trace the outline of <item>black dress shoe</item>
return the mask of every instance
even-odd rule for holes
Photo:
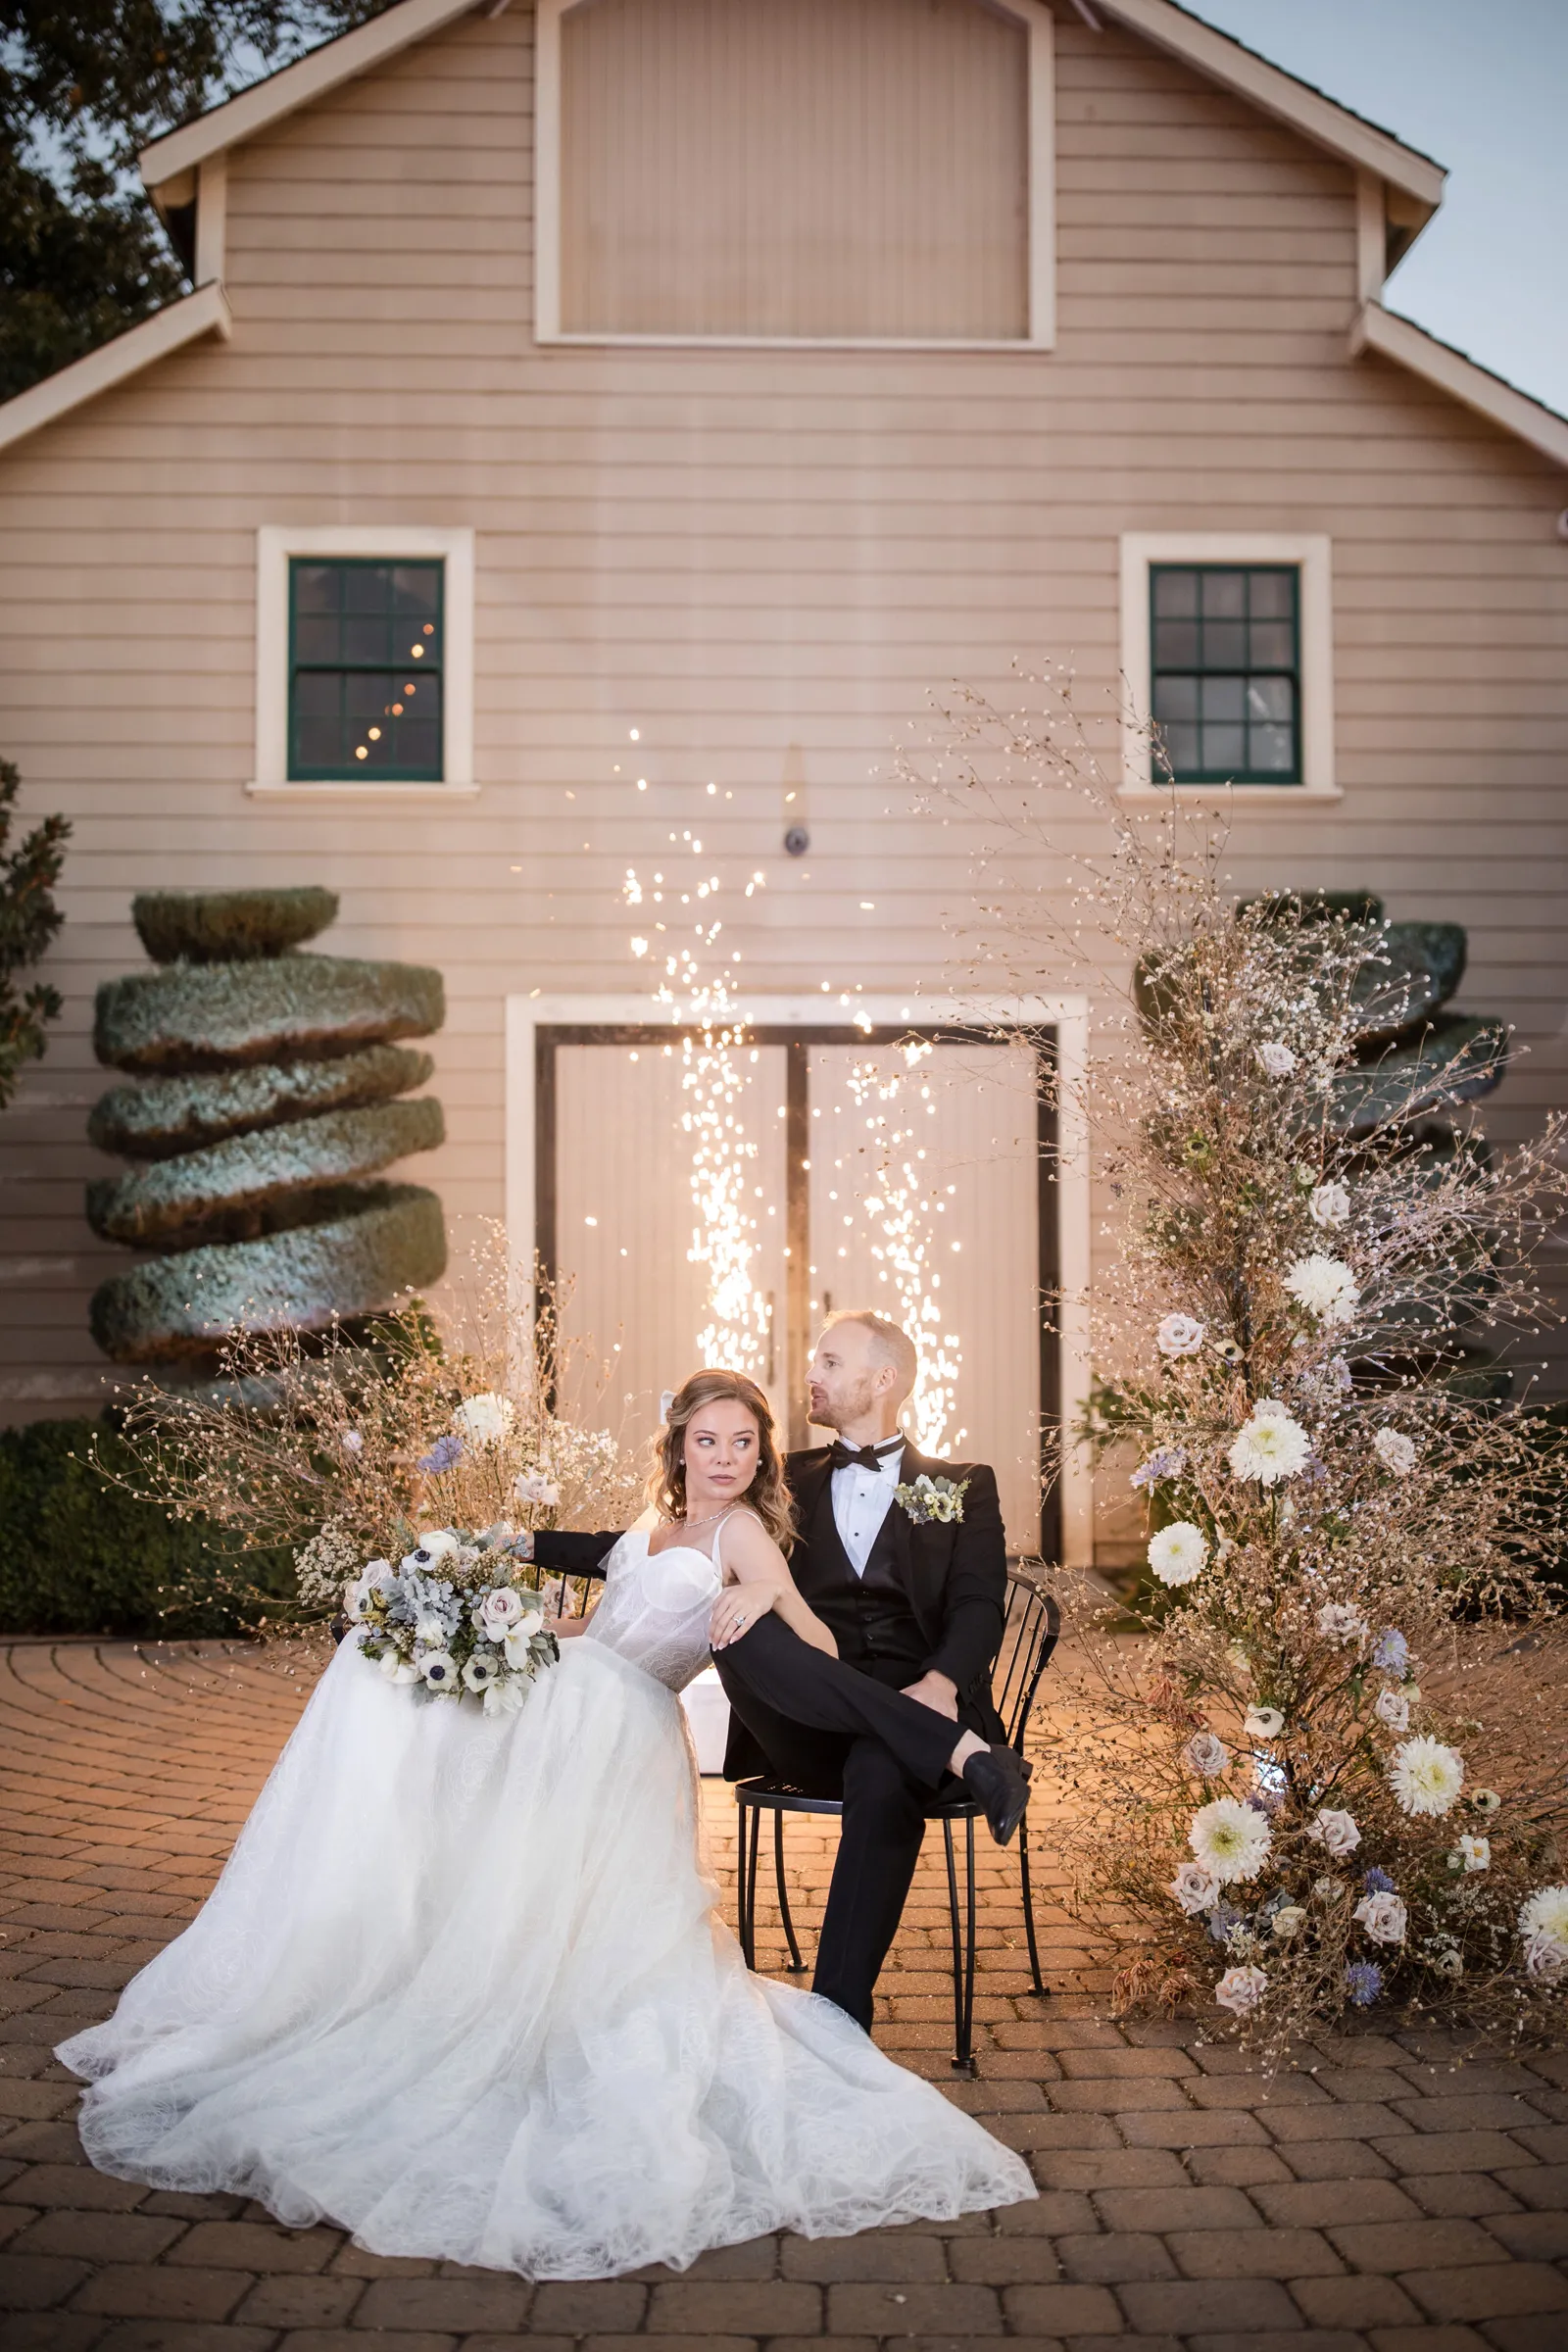
[[[1003,1742],[995,1742],[984,1752],[971,1756],[961,1772],[965,1787],[984,1809],[988,1825],[997,1843],[1005,1847],[1015,1833],[1026,1809],[1033,1767]]]

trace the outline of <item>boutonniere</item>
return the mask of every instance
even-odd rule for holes
[[[963,1515],[962,1498],[969,1482],[965,1480],[957,1484],[944,1477],[932,1478],[923,1472],[910,1484],[900,1484],[895,1491],[895,1498],[915,1525],[961,1523]]]

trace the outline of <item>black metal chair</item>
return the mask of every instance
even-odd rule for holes
[[[977,2073],[972,2046],[976,1938],[975,1824],[983,1809],[962,1791],[931,1801],[926,1818],[942,1823],[950,1902],[956,2047],[952,2065],[956,2072],[969,2077]],[[786,1814],[842,1815],[842,1799],[806,1794],[782,1780],[760,1777],[737,1782],[739,1936],[748,1965],[755,1967],[755,1934],[760,1824],[764,1811],[774,1817],[773,1855],[778,1908],[794,1973],[805,1968],[790,1909],[784,1872],[783,1827]],[[1056,1601],[1029,1575],[1009,1569],[1007,1614],[994,1695],[1007,1743],[1021,1754],[1037,1689],[1059,1637],[1060,1617]],[[1022,1907],[1034,1991],[1044,1997],[1048,1990],[1041,1974],[1031,1894],[1027,1808],[1018,1835]],[[965,1833],[965,1905],[961,1924],[954,1828],[960,1821]]]

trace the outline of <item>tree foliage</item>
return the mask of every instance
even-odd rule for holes
[[[59,1016],[63,1002],[54,987],[37,982],[21,993],[13,983],[16,973],[39,961],[64,919],[51,892],[60,875],[71,825],[62,815],[50,816],[24,837],[16,851],[6,854],[21,775],[14,763],[0,760],[0,1109],[12,1100],[22,1062],[41,1057],[45,1048],[45,1023]]]
[[[200,112],[323,40],[378,13],[387,0],[0,0],[0,399],[8,399],[146,317],[182,292],[185,274],[132,171],[136,150],[150,138]]]

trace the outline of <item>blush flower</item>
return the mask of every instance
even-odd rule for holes
[[[1264,1040],[1256,1048],[1256,1060],[1265,1075],[1273,1079],[1284,1079],[1293,1075],[1298,1065],[1296,1053],[1281,1040]]]
[[[1403,1691],[1386,1687],[1379,1694],[1374,1704],[1374,1714],[1389,1730],[1401,1733],[1409,1727],[1409,1704]]]
[[[1249,1965],[1231,1968],[1218,1981],[1214,1989],[1215,2003],[1241,2017],[1249,2016],[1266,1995],[1268,1981],[1265,1972],[1256,1966]]]
[[[524,1614],[524,1604],[520,1595],[512,1588],[495,1588],[485,1594],[476,1612],[480,1630],[490,1642],[500,1644]]]
[[[1239,1479],[1255,1480],[1265,1488],[1298,1474],[1305,1465],[1312,1447],[1306,1430],[1279,1403],[1266,1400],[1255,1405],[1233,1442],[1227,1456],[1232,1470]]]
[[[1293,1262],[1285,1277],[1285,1289],[1324,1327],[1334,1327],[1350,1323],[1359,1300],[1359,1290],[1348,1267],[1341,1260],[1316,1252]]]
[[[1200,1348],[1205,1333],[1205,1326],[1191,1316],[1183,1313],[1173,1313],[1163,1318],[1157,1329],[1156,1344],[1161,1353],[1172,1359],[1193,1355]]]
[[[547,1508],[558,1507],[561,1499],[559,1486],[541,1470],[535,1469],[518,1474],[514,1483],[514,1494],[519,1501]]]
[[[1196,1861],[1179,1865],[1169,1890],[1185,1914],[1195,1916],[1213,1908],[1219,1899],[1221,1888],[1219,1880],[1208,1870]]]
[[[1223,1740],[1210,1731],[1195,1734],[1187,1742],[1182,1752],[1190,1768],[1201,1778],[1209,1779],[1224,1774],[1231,1762],[1230,1752]]]
[[[1373,1449],[1386,1466],[1397,1476],[1406,1476],[1414,1468],[1418,1453],[1413,1442],[1407,1435],[1391,1427],[1386,1426],[1379,1429],[1373,1441]]]
[[[1308,1208],[1312,1221],[1321,1228],[1332,1229],[1343,1225],[1349,1215],[1350,1198],[1348,1188],[1339,1181],[1327,1181],[1315,1187],[1309,1196]]]
[[[1448,1813],[1461,1791],[1464,1773],[1463,1760],[1454,1749],[1429,1736],[1406,1739],[1394,1752],[1389,1769],[1389,1781],[1398,1804],[1408,1816],[1440,1816]]]
[[[1407,1927],[1407,1912],[1404,1902],[1394,1892],[1381,1891],[1365,1895],[1354,1907],[1352,1917],[1373,1941],[1388,1944],[1403,1943]]]
[[[1360,1842],[1360,1833],[1352,1816],[1346,1810],[1321,1808],[1307,1830],[1308,1837],[1323,1845],[1332,1856],[1339,1858],[1352,1851]]]
[[[1267,1816],[1239,1799],[1220,1796],[1199,1810],[1190,1826],[1189,1842],[1197,1859],[1222,1886],[1255,1879],[1273,1842]]]
[[[1274,1913],[1270,1926],[1272,1935],[1282,1940],[1287,1940],[1299,1932],[1307,1917],[1306,1908],[1298,1904],[1286,1904]]]
[[[1198,1577],[1209,1557],[1209,1546],[1199,1528],[1191,1522],[1180,1521],[1158,1531],[1150,1541],[1147,1554],[1151,1570],[1161,1583],[1171,1588],[1185,1586]]]

